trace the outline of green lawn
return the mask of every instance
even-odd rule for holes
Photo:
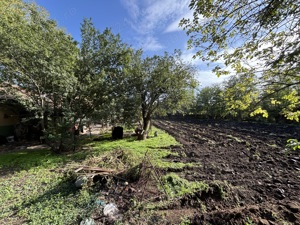
[[[163,158],[171,153],[168,147],[171,145],[178,145],[175,139],[162,131],[154,128],[152,132],[157,131],[159,136],[150,138],[144,141],[137,141],[135,137],[130,137],[119,140],[113,141],[103,136],[100,141],[84,140],[83,150],[70,154],[57,155],[52,153],[48,150],[34,150],[9,153],[0,155],[0,224],[76,224],[76,219],[79,215],[82,218],[88,216],[94,206],[95,194],[88,189],[75,189],[74,181],[69,175],[68,170],[71,170],[81,165],[95,166],[119,169],[120,168],[130,168],[140,163],[147,153],[153,165],[163,168],[170,167],[178,168],[188,165],[181,163],[172,163],[164,161]],[[116,153],[122,151],[123,156],[120,162],[109,159]]]

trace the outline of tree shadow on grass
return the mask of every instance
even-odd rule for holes
[[[55,155],[49,150],[24,150],[16,152],[1,154],[0,161],[0,174],[3,175],[14,174],[12,173],[18,172],[24,170],[29,170],[34,167],[40,167],[38,166],[45,167],[45,168],[50,167],[55,164],[64,162],[64,158],[57,155]]]
[[[43,220],[43,218],[51,219],[54,214],[56,218],[53,218],[53,221],[47,221],[55,224],[59,220],[64,220],[66,219],[75,221],[80,212],[82,213],[88,206],[92,199],[90,198],[85,198],[85,200],[80,199],[80,190],[75,187],[74,180],[69,178],[64,178],[52,187],[39,195],[31,197],[26,200],[19,206],[15,208],[16,212],[21,212],[21,213],[25,211],[27,215],[27,219],[26,224],[31,222],[35,223],[40,221],[33,221],[38,214],[38,220]],[[70,224],[70,221],[66,222],[65,220],[66,224]]]
[[[68,152],[61,154],[57,154],[48,149],[38,150],[24,150],[16,152],[1,154],[0,157],[0,178],[5,176],[19,172],[24,170],[27,171],[33,168],[40,168],[51,169],[59,167],[63,167],[66,164],[71,161],[81,161],[85,159],[91,154],[91,150],[82,150],[74,152]]]
[[[95,152],[99,153],[99,150],[92,148],[97,145],[97,142],[101,143],[112,142],[118,141],[119,140],[114,140],[108,135],[101,135],[98,140],[93,139],[93,140],[82,138],[78,143],[78,149],[74,152],[67,152],[59,154],[54,153],[48,149],[41,149],[21,150],[8,153],[0,153],[0,179],[6,177],[4,176],[12,175],[21,171],[27,171],[33,168],[38,168],[53,169],[59,167],[64,167],[69,161],[75,162],[79,162],[84,160]],[[123,138],[129,142],[137,141],[136,137],[128,136]]]
[[[91,139],[86,137],[80,136],[76,142],[76,151],[69,151],[58,154],[51,151],[50,148],[46,148],[40,149],[39,146],[31,146],[24,150],[20,150],[4,153],[0,153],[0,178],[5,176],[19,172],[23,170],[29,170],[36,167],[43,168],[47,168],[51,169],[53,168],[62,167],[66,164],[71,161],[79,162],[84,160],[94,152],[93,146],[97,143]],[[112,139],[108,137],[103,135],[101,138],[103,141]]]

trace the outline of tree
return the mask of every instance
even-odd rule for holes
[[[122,42],[120,36],[112,33],[110,29],[105,29],[102,33],[95,28],[91,19],[84,19],[81,28],[81,38],[80,51],[75,75],[79,81],[77,88],[75,99],[74,109],[80,118],[86,117],[101,120],[110,120],[116,124],[119,111],[116,104],[118,100],[115,98],[123,98],[122,93],[123,91],[120,85],[123,81],[122,80],[125,66],[129,63],[131,50],[126,44]]]
[[[9,1],[3,0],[0,7],[0,46],[1,50],[0,55],[0,70],[1,80],[6,81],[10,84],[18,85],[26,96],[31,99],[32,107],[36,109],[38,113],[42,118],[42,129],[47,129],[48,114],[55,120],[68,110],[69,106],[69,95],[74,92],[77,80],[74,74],[75,63],[78,55],[78,50],[75,41],[61,29],[59,29],[54,21],[49,19],[46,11],[34,4],[24,2],[20,0]],[[57,127],[56,122],[53,127]]]
[[[128,115],[128,114],[132,113],[136,118],[140,117],[142,120],[142,125],[143,133],[146,135],[149,129],[151,120],[154,114],[165,115],[168,113],[180,112],[180,110],[191,103],[193,95],[193,91],[197,83],[193,76],[195,71],[193,67],[183,62],[179,51],[175,52],[172,56],[166,53],[162,56],[155,55],[151,57],[142,58],[142,51],[138,51],[134,53],[129,68],[125,68],[127,72],[124,80],[123,87],[128,87],[123,90],[127,100],[123,104],[124,113]]]
[[[225,115],[225,103],[223,93],[223,91],[219,85],[211,85],[213,86],[205,87],[199,91],[196,97],[195,107],[193,112],[206,118],[211,118],[215,119],[224,117]]]
[[[299,117],[300,110],[299,97],[299,86],[287,87],[281,85],[277,83],[270,86],[265,86],[262,90],[262,94],[260,98],[260,102],[261,108],[265,109],[268,116],[269,121],[275,122],[279,122],[284,121],[284,117],[289,120],[297,121]]]
[[[259,102],[260,92],[256,87],[257,81],[255,75],[251,74],[243,74],[239,76],[232,76],[228,80],[223,82],[224,89],[223,91],[225,106],[226,104],[225,110],[226,114],[237,118],[240,120],[249,117],[250,113],[256,109],[256,113],[263,113],[257,109],[261,108],[255,104]]]
[[[255,73],[260,76],[260,85],[268,86],[276,83],[281,85],[280,90],[300,85],[300,77],[299,73],[300,67],[300,5],[299,1],[289,0],[236,1],[230,0],[229,1],[221,0],[212,1],[204,0],[192,0],[189,7],[194,11],[194,15],[193,19],[182,19],[181,24],[190,36],[189,46],[194,47],[198,50],[194,57],[214,62],[215,67],[214,71],[219,75],[231,73],[230,66],[236,75]],[[220,60],[223,60],[225,67],[220,64]],[[299,119],[297,116],[289,118]],[[289,110],[285,114],[288,116]],[[278,90],[273,89],[274,93]]]

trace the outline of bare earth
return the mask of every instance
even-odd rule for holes
[[[178,203],[166,209],[168,215],[174,211],[176,215],[188,215],[193,224],[212,224],[216,225],[237,224],[260,224],[264,225],[273,224],[300,224],[300,162],[299,151],[291,151],[288,155],[285,150],[286,140],[290,138],[299,138],[300,132],[299,126],[273,125],[253,123],[221,122],[203,121],[195,119],[177,119],[170,120],[155,120],[155,126],[166,131],[177,139],[184,146],[180,147],[173,146],[172,151],[179,153],[179,157],[168,157],[169,161],[198,162],[203,166],[175,171],[182,177],[191,181],[203,181],[207,183],[219,183],[226,195],[221,197],[219,192],[195,193],[180,199]],[[169,221],[172,225],[172,218],[177,218],[171,216]]]

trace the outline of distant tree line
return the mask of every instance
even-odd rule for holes
[[[240,76],[233,76],[219,84],[215,84],[201,89],[198,92],[194,100],[193,107],[189,113],[205,119],[218,119],[247,120],[278,123],[279,122],[290,122],[299,123],[299,118],[294,115],[300,111],[300,105],[298,104],[299,96],[299,86],[295,86],[278,90],[275,92],[270,92],[270,87],[268,86],[262,87],[259,82],[259,77],[251,75],[242,75]],[[289,116],[291,112],[293,116]]]

